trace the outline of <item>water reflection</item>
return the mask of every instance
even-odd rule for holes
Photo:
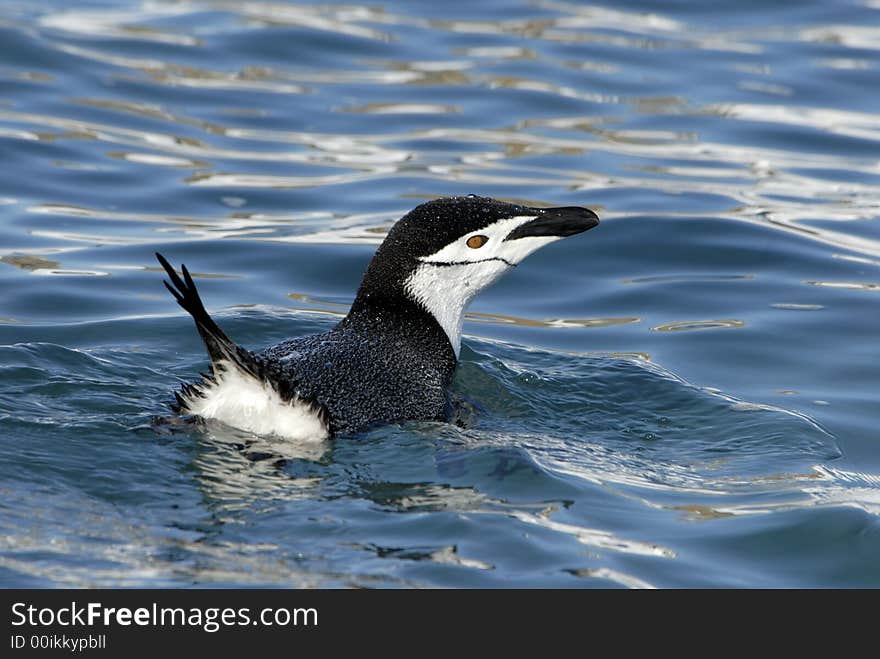
[[[370,499],[404,512],[454,511],[461,514],[476,515],[497,515],[508,516],[528,526],[534,526],[571,537],[580,543],[596,549],[631,554],[675,558],[674,552],[660,545],[622,538],[612,532],[553,520],[560,507],[549,502],[514,503],[490,497],[469,487],[457,488],[435,484],[411,484],[373,483],[364,485],[364,492]],[[498,457],[510,457],[509,453],[501,452]],[[461,459],[467,461],[470,457],[462,454]]]
[[[366,545],[365,549],[376,552],[377,557],[419,561],[431,561],[436,563],[452,565],[483,570],[495,569],[493,565],[482,561],[466,558],[460,555],[456,546],[451,545],[438,548],[420,547],[385,547],[374,545]]]
[[[318,461],[326,455],[330,448],[328,443],[294,445],[269,438],[246,435],[236,435],[226,428],[212,428],[200,436],[204,447],[194,462],[199,474],[200,485],[207,496],[218,506],[226,511],[243,510],[252,510],[254,505],[266,506],[277,500],[305,499],[313,496],[322,482],[321,478],[292,478],[282,469],[286,460],[303,460]]]
[[[786,310],[801,311],[817,311],[826,308],[822,305],[814,304],[780,303],[776,303],[771,305],[774,308]]]
[[[271,2],[226,2],[221,0],[208,3],[220,9],[237,13],[248,19],[249,23],[255,26],[285,25],[302,27],[380,41],[388,41],[393,37],[388,33],[358,24],[363,22],[374,23],[398,23],[399,19],[381,9],[375,9],[361,6],[303,5],[291,6],[286,4]]]
[[[774,149],[766,146],[714,143],[693,132],[607,126],[619,116],[539,117],[518,119],[516,128],[426,128],[372,135],[319,134],[228,125],[180,115],[158,105],[106,98],[73,98],[70,102],[109,111],[146,117],[202,132],[206,138],[145,131],[110,123],[10,111],[0,112],[0,132],[13,139],[47,141],[76,138],[150,150],[112,149],[106,156],[142,165],[191,169],[184,181],[198,187],[301,189],[350,184],[390,177],[406,169],[408,175],[476,185],[559,185],[582,191],[618,187],[654,189],[673,194],[722,194],[731,199],[731,209],[723,214],[732,220],[753,221],[866,254],[880,254],[877,241],[843,231],[804,225],[800,219],[815,212],[815,200],[823,200],[822,218],[844,222],[874,219],[879,205],[876,184],[839,181],[825,173],[839,171],[878,177],[875,161],[853,155]],[[681,112],[733,121],[775,123],[863,140],[880,141],[877,115],[836,109],[736,102],[693,107],[681,98],[627,97],[587,92],[551,81],[478,73],[479,64],[495,51],[461,49],[462,60],[415,62],[372,60],[364,71],[322,73],[318,79],[311,72],[270,71],[264,67],[249,66],[236,73],[215,72],[161,62],[134,60],[60,43],[80,55],[109,57],[112,65],[149,73],[156,82],[301,92],[289,86],[291,79],[304,76],[320,84],[344,84],[356,80],[366,84],[445,84],[532,91],[609,105],[636,103],[640,111],[658,115]],[[516,163],[533,155],[552,155],[565,160],[598,150],[632,159],[625,168],[651,176],[606,176],[582,168]],[[464,107],[447,104],[382,101],[337,107],[337,111],[370,114],[433,115],[468,112]],[[302,174],[215,170],[219,161],[314,165],[347,169],[345,173]],[[465,149],[455,162],[438,162],[428,145],[446,141],[451,151]],[[123,14],[97,20],[96,35],[131,16]],[[254,149],[253,142],[297,144],[300,150]],[[583,15],[598,26],[624,19],[589,13]],[[635,22],[657,31],[657,22],[641,17]],[[361,241],[361,234],[337,235],[338,241]],[[86,30],[91,18],[73,22],[76,30]],[[470,143],[489,148],[481,154],[470,153]],[[346,20],[363,20],[361,13],[343,14]],[[499,56],[522,56],[521,52],[500,50]],[[225,141],[224,147],[209,142],[210,135]],[[403,78],[387,78],[388,73],[407,73]],[[577,8],[553,5],[560,10],[578,12]],[[540,37],[544,28],[525,30]],[[394,142],[406,141],[407,149],[396,148]]]
[[[718,319],[714,320],[705,320],[679,321],[656,326],[651,328],[652,331],[665,332],[676,332],[702,330],[740,328],[745,327],[745,322],[740,320],[732,319]]]
[[[581,569],[569,569],[568,572],[574,576],[603,579],[619,584],[627,588],[634,589],[653,589],[655,587],[646,581],[630,575],[608,568],[583,568]]]
[[[36,275],[77,276],[106,276],[110,273],[100,270],[89,270],[62,268],[59,261],[43,258],[34,254],[14,253],[0,257],[0,263],[4,263],[21,269],[27,271],[31,274]]]
[[[35,255],[23,254],[15,254],[0,256],[0,262],[29,271],[52,269],[58,268],[60,264],[58,261],[43,258]]]
[[[573,319],[558,318],[554,319],[532,319],[499,314],[494,314],[474,312],[468,312],[465,316],[466,321],[495,324],[508,324],[526,327],[555,328],[595,328],[636,323],[641,322],[642,318],[632,317],[610,318]]]
[[[50,13],[40,17],[38,22],[42,27],[57,31],[71,33],[78,36],[96,38],[125,38],[143,41],[185,46],[200,46],[202,41],[192,36],[174,31],[161,30],[153,26],[136,25],[159,19],[171,19],[189,14],[191,10],[185,6],[175,6],[171,3],[165,4],[148,3],[132,10],[116,10],[110,9],[92,10],[76,9]]]
[[[660,284],[684,282],[738,281],[755,279],[755,275],[703,274],[675,274],[673,275],[658,275],[626,279],[621,281],[622,284]]]
[[[422,103],[371,103],[371,104],[343,107],[342,111],[354,113],[373,114],[456,114],[462,112],[459,107],[451,105],[430,104]]]
[[[865,290],[875,291],[876,290],[880,290],[880,283],[857,282],[839,281],[805,281],[804,284],[812,286],[817,286],[842,289]]]

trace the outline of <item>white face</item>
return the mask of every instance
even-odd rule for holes
[[[537,216],[518,216],[497,221],[485,228],[465,235],[431,255],[418,259],[421,263],[405,283],[406,290],[413,299],[420,303],[435,317],[448,336],[457,357],[459,353],[464,311],[475,295],[488,286],[534,251],[561,238],[556,236],[529,236],[508,241],[503,240],[512,230],[532,220]]]

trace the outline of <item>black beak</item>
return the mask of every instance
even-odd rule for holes
[[[538,217],[518,227],[509,233],[504,240],[513,240],[526,237],[566,237],[580,233],[596,227],[599,223],[599,218],[594,212],[588,209],[579,207],[561,207],[553,208],[531,209]]]

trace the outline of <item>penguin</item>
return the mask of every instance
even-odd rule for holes
[[[451,422],[456,407],[450,388],[459,356],[464,312],[475,295],[518,265],[528,255],[547,244],[592,229],[600,223],[594,211],[580,207],[537,208],[472,195],[437,199],[417,206],[394,224],[368,265],[349,313],[334,327],[325,333],[291,339],[255,353],[236,344],[209,316],[185,264],[180,275],[160,253],[155,254],[170,279],[163,282],[181,307],[191,315],[211,359],[211,372],[176,392],[175,412],[220,422],[259,435],[275,435],[302,442],[321,442],[336,435],[357,433],[377,425],[415,420]]]

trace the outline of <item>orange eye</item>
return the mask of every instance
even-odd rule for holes
[[[466,242],[467,246],[473,249],[477,249],[481,247],[487,243],[489,239],[487,236],[481,235],[474,235],[469,238]]]

